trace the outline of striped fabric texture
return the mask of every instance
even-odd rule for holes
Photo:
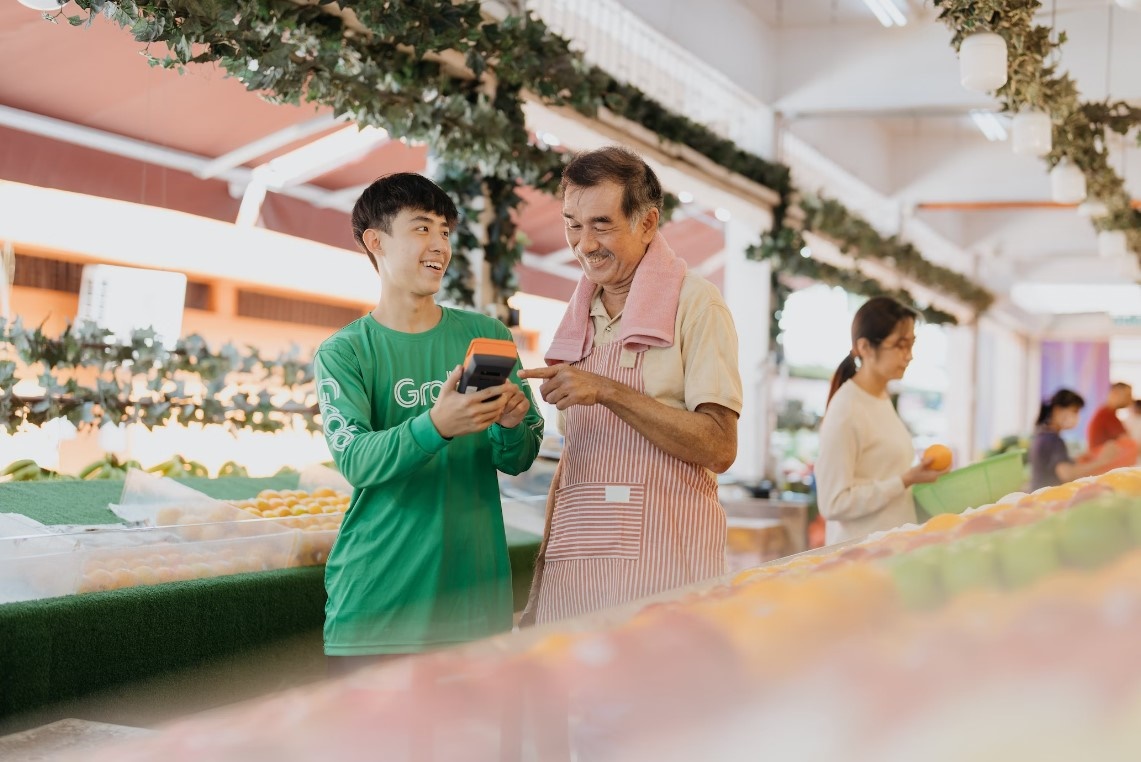
[[[566,412],[565,447],[553,502],[537,591],[532,592],[537,624],[583,614],[725,574],[726,518],[718,499],[715,475],[706,469],[667,455],[602,405],[570,407]],[[642,352],[632,367],[622,367],[620,341],[598,346],[575,366],[585,371],[606,376],[643,393]]]

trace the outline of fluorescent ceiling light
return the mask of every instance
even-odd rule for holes
[[[549,132],[539,132],[537,135],[538,139],[548,147],[557,147],[562,145],[562,143],[558,136]]]
[[[884,27],[901,26],[905,26],[907,22],[907,18],[892,0],[864,0],[865,5],[870,9]]]
[[[1003,141],[1007,139],[1007,131],[1003,123],[997,115],[992,111],[980,109],[970,110],[970,115],[975,124],[987,139],[992,142],[999,141]]]

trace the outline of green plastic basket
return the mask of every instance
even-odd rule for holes
[[[953,471],[941,477],[935,483],[916,485],[912,490],[917,507],[928,516],[946,513],[959,513],[968,508],[988,505],[1013,492],[1019,491],[1024,485],[1023,450],[1012,450]]]

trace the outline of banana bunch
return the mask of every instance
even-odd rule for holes
[[[10,464],[1,472],[0,476],[11,477],[10,481],[33,481],[67,479],[72,478],[60,474],[55,471],[39,467],[35,461],[30,459],[21,459]]]
[[[105,458],[91,463],[79,472],[78,477],[85,480],[95,480],[124,479],[128,470],[132,468],[141,468],[141,464],[134,460],[121,461],[113,454],[108,454]]]
[[[247,469],[233,461],[228,461],[220,466],[217,476],[220,478],[227,477],[249,477]]]
[[[189,461],[178,455],[176,455],[169,460],[151,467],[148,471],[165,477],[178,479],[189,477],[208,477],[208,469],[202,464],[195,461]]]

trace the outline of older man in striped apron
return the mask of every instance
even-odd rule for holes
[[[613,606],[725,573],[726,516],[718,500],[715,475],[734,463],[742,392],[737,362],[737,338],[732,318],[715,286],[688,271],[658,231],[662,199],[661,185],[651,168],[633,152],[615,146],[578,155],[565,169],[562,184],[566,237],[584,272],[546,358],[550,367],[523,371],[521,377],[542,379],[541,396],[561,412],[566,445],[548,500],[548,526],[524,621],[542,623]]]

